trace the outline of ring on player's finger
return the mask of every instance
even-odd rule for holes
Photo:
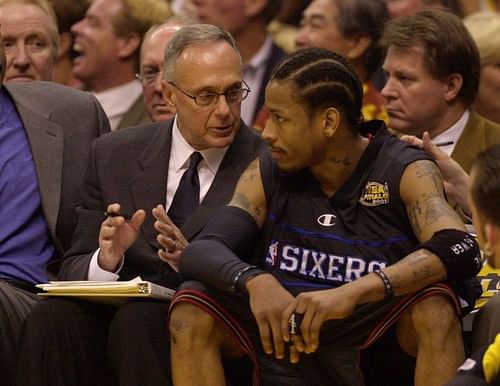
[[[172,253],[175,252],[176,248],[176,241],[174,240],[172,240],[170,244],[166,249],[165,247],[165,251],[168,253]]]
[[[304,315],[300,313],[294,312],[293,312],[290,317],[288,321],[289,329],[289,334],[292,335],[301,335],[300,326]]]

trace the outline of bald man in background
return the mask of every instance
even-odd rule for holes
[[[195,21],[187,17],[179,16],[169,18],[165,23],[151,27],[144,36],[140,54],[140,72],[136,77],[142,82],[144,99],[147,113],[153,122],[163,121],[173,117],[175,114],[166,103],[163,97],[161,87],[161,77],[164,61],[164,53],[165,47],[170,40],[173,34],[186,25],[193,24]]]

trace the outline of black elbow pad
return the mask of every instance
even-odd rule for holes
[[[479,272],[482,266],[480,251],[479,247],[474,237],[465,231],[454,229],[445,229],[437,232],[433,235],[431,239],[426,242],[419,245],[416,249],[425,249],[438,256],[441,260],[446,268],[448,280],[454,280],[459,281],[471,278]]]

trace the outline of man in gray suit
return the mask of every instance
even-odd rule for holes
[[[35,284],[48,281],[57,271],[58,263],[69,246],[75,225],[74,208],[79,202],[79,186],[85,170],[91,141],[103,133],[109,131],[109,124],[104,112],[94,97],[88,93],[49,82],[34,82],[2,84],[6,63],[2,40],[0,38],[0,217],[2,221],[0,228],[0,370],[4,384],[13,384],[16,342],[24,319],[39,298],[36,294]]]
[[[260,137],[240,120],[240,104],[248,93],[241,76],[241,59],[231,36],[219,27],[195,24],[183,28],[175,34],[166,49],[162,85],[166,101],[176,114],[173,120],[135,127],[114,132],[95,141],[83,186],[83,206],[78,209],[78,224],[71,250],[67,254],[60,277],[65,280],[129,280],[136,276],[174,288],[180,283],[177,267],[179,253],[200,231],[209,218],[230,199],[238,178],[249,162],[265,147]],[[121,385],[148,385],[169,384],[169,340],[167,329],[168,304],[154,301],[134,301],[117,308],[67,298],[42,301],[27,319],[21,350],[20,365],[30,367],[30,371],[19,372],[18,384],[28,385],[61,384],[86,385],[113,385],[118,379]],[[195,153],[201,154],[202,158],[195,170],[199,181],[198,207],[192,211],[183,224],[171,222],[163,207],[171,214],[178,208],[176,193],[181,190],[182,177]],[[104,212],[113,213],[105,219]]]

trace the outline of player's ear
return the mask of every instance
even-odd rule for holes
[[[327,137],[328,138],[330,138],[334,135],[338,128],[340,124],[340,115],[339,111],[335,108],[334,107],[330,107],[325,110],[323,115],[324,125],[324,132]]]

